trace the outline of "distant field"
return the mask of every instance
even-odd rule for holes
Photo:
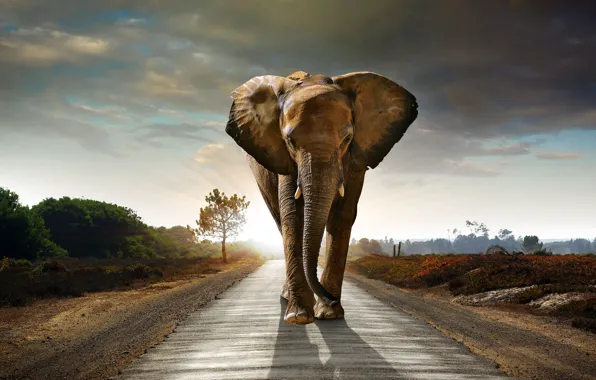
[[[395,258],[377,255],[369,255],[349,261],[348,270],[404,288],[419,289],[441,287],[471,304],[475,300],[478,305],[487,299],[506,299],[503,303],[527,305],[530,312],[549,314],[569,318],[574,326],[596,332],[596,255],[512,256],[496,254],[483,255],[475,254],[456,254],[452,255],[414,255]],[[549,308],[539,307],[541,301],[550,301]],[[470,298],[482,293],[484,297]],[[509,292],[497,291],[510,288]]]
[[[195,278],[207,274],[217,273],[224,268],[232,267],[241,260],[254,256],[255,261],[263,259],[246,252],[228,254],[228,263],[224,264],[220,258],[207,257],[203,258],[117,259],[84,259],[68,258],[36,262],[32,264],[25,261],[10,261],[6,259],[0,262],[0,306],[24,306],[37,299],[50,298],[78,297],[88,293],[120,289],[128,289],[146,286],[152,283],[163,281],[175,281]]]

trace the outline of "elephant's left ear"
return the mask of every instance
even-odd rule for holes
[[[266,75],[253,78],[234,90],[231,94],[233,101],[225,131],[241,147],[259,163],[267,169],[277,174],[287,175],[292,173],[294,165],[281,134],[280,125],[280,97],[292,88],[296,86],[297,82],[293,80],[273,75]]]
[[[383,76],[369,72],[356,72],[334,77],[333,81],[351,96],[353,100],[354,124],[354,136],[350,150],[352,163],[354,170],[359,171],[365,170],[369,167],[374,168],[378,165],[401,138],[418,115],[416,99],[413,95],[393,81]]]

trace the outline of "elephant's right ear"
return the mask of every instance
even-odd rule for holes
[[[232,137],[235,141],[241,147],[259,163],[267,169],[278,174],[288,175],[292,173],[294,165],[282,137],[280,127],[280,97],[297,84],[294,80],[272,75],[266,75],[253,78],[232,92],[231,96],[233,100],[226,129],[226,133]]]

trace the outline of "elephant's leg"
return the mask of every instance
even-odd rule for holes
[[[286,322],[294,324],[305,324],[314,322],[314,308],[315,300],[314,295],[308,284],[304,273],[302,255],[303,221],[303,198],[295,199],[296,185],[297,181],[296,176],[279,175],[279,199],[281,222],[281,226],[286,262],[286,284],[283,289],[287,294],[288,303],[284,318]]]
[[[345,190],[345,196],[336,200],[332,207],[327,224],[325,266],[321,278],[321,283],[325,289],[328,289],[334,296],[338,298],[339,302],[328,304],[319,298],[315,306],[315,317],[319,319],[326,319],[341,318],[345,315],[341,302],[341,292],[344,275],[351,232],[352,227],[357,215],[357,204],[361,193],[365,175],[365,171],[359,172],[346,173]]]
[[[248,162],[262,196],[277,225],[277,226],[281,234],[281,224],[279,203],[278,190],[278,175],[268,170],[257,162],[253,157],[247,155]]]
[[[279,231],[282,233],[278,188],[278,175],[268,170],[261,165],[251,156],[247,155],[248,162],[262,196],[277,225]],[[287,278],[281,292],[282,297],[288,300],[289,296]]]

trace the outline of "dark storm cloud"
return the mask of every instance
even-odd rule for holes
[[[231,91],[254,76],[265,74],[287,75],[296,70],[333,75],[362,70],[380,72],[408,88],[419,100],[421,115],[399,146],[399,151],[386,158],[389,165],[427,172],[442,171],[474,175],[499,173],[502,167],[486,167],[465,160],[470,157],[519,155],[531,153],[534,143],[519,143],[486,148],[484,142],[496,138],[514,138],[575,128],[594,129],[596,125],[596,79],[593,74],[596,58],[595,6],[589,1],[574,1],[572,6],[560,1],[371,1],[367,2],[338,0],[233,1],[77,1],[0,0],[5,25],[18,26],[17,32],[0,34],[0,49],[16,53],[0,61],[0,99],[20,97],[42,89],[121,106],[130,112],[155,113],[164,108],[193,112],[228,113]]]

